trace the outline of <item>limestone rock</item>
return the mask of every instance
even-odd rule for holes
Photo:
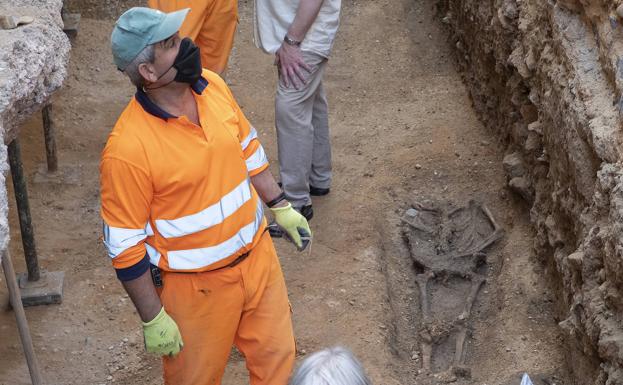
[[[29,16],[35,19],[32,23],[8,30],[0,30],[0,136],[0,182],[3,186],[0,190],[0,250],[4,249],[8,241],[7,198],[5,175],[8,170],[6,147],[18,134],[20,125],[32,114],[38,112],[56,90],[60,88],[65,77],[70,47],[69,41],[62,30],[61,10],[62,0],[41,1],[37,0],[14,0],[0,5],[0,11],[22,16]]]
[[[44,2],[33,0],[18,0],[12,2],[10,12],[34,17],[33,23],[10,30],[1,31],[0,50],[3,54],[0,58],[0,118],[4,127],[4,143],[10,143],[17,135],[18,127],[33,113],[40,110],[44,103],[48,101],[53,92],[60,88],[65,77],[70,47],[68,39],[62,30],[62,20],[60,14],[62,0],[48,1]]]
[[[521,106],[520,111],[524,121],[528,125],[538,120],[538,109],[533,104],[529,103],[530,104],[525,104]]]
[[[543,129],[541,123],[538,121],[534,121],[528,125],[528,130],[532,132],[535,132],[542,135],[543,133]]]
[[[523,47],[518,46],[511,54],[508,58],[508,63],[515,67],[520,75],[524,78],[528,78],[531,77],[531,72],[526,64],[524,57],[525,57]]]
[[[524,145],[524,149],[529,152],[533,152],[538,151],[541,147],[542,145],[541,140],[541,136],[537,133],[533,131],[530,131],[527,137]]]
[[[533,195],[531,186],[527,179],[522,177],[517,177],[510,180],[508,184],[510,189],[521,196],[525,201],[529,203],[533,202]]]
[[[503,160],[503,167],[508,179],[511,179],[524,176],[526,173],[526,169],[525,164],[523,159],[519,153],[512,153],[505,156]]]

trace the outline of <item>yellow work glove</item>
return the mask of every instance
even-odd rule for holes
[[[163,307],[156,317],[147,323],[143,323],[144,339],[146,351],[150,353],[154,353],[162,356],[167,355],[171,357],[177,355],[183,347],[183,343],[181,335],[177,325],[173,319],[167,314]]]
[[[287,238],[294,243],[299,251],[305,250],[311,240],[312,234],[306,218],[293,208],[290,202],[288,202],[287,206],[270,208],[271,211],[277,224],[283,231]]]

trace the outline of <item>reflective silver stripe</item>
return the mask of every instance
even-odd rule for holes
[[[190,215],[175,219],[170,220],[156,219],[155,224],[157,229],[162,236],[166,238],[178,237],[198,232],[219,224],[245,204],[252,197],[249,179],[245,179],[236,187],[231,191],[222,197],[220,201],[195,214]]]
[[[181,270],[196,269],[207,266],[230,256],[242,248],[252,243],[253,239],[261,225],[263,218],[263,213],[262,202],[258,198],[258,205],[254,221],[241,228],[236,235],[225,241],[217,245],[203,248],[184,250],[168,251],[168,264],[171,269]]]
[[[241,146],[243,151],[247,148],[251,141],[252,140],[257,138],[257,132],[255,128],[251,126],[251,130],[250,132],[245,139],[241,142]]]
[[[115,258],[126,250],[136,245],[147,237],[148,234],[145,228],[141,229],[131,229],[112,227],[104,223],[103,229],[104,243],[107,249],[110,258]]]
[[[146,250],[150,260],[150,263],[156,266],[158,266],[160,260],[161,254],[154,248],[150,245],[146,243],[145,244]]]
[[[268,160],[266,155],[262,146],[260,145],[256,150],[246,161],[247,170],[250,172],[261,167],[266,164],[267,164]]]
[[[146,233],[148,237],[154,235],[154,232],[151,226],[150,222],[148,222],[146,226]]]

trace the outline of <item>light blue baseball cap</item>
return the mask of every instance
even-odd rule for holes
[[[111,35],[111,44],[114,61],[119,70],[123,71],[138,55],[147,46],[169,38],[179,30],[184,20],[191,8],[188,8],[169,13],[165,13],[154,9],[143,7],[133,7],[120,16],[115,25]]]

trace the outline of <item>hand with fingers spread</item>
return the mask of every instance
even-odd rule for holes
[[[176,323],[166,312],[163,307],[153,320],[143,324],[145,348],[147,352],[154,353],[159,355],[172,357],[178,354],[182,349],[184,345],[182,339],[181,334]]]
[[[275,57],[275,64],[278,68],[280,80],[286,88],[290,88],[292,86],[297,89],[306,83],[307,78],[306,73],[310,73],[311,69],[305,62],[301,51],[298,45],[294,45],[284,42],[276,52]]]
[[[292,207],[291,203],[288,202],[285,206],[270,208],[277,224],[283,231],[287,238],[294,243],[299,251],[303,251],[309,244],[312,237],[312,233],[306,218]]]

